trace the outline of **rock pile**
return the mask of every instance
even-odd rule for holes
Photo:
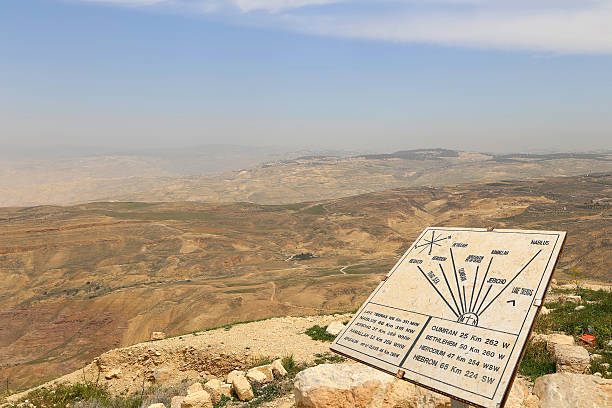
[[[171,408],[212,408],[224,398],[231,399],[233,391],[240,401],[249,401],[254,398],[252,384],[262,384],[274,381],[275,377],[287,376],[287,372],[283,366],[281,360],[278,359],[270,364],[260,366],[252,368],[246,372],[238,370],[233,370],[226,377],[224,382],[216,378],[212,378],[202,385],[200,382],[193,383],[187,390],[187,396],[176,396],[171,399]],[[148,408],[167,408],[162,404],[153,404]]]

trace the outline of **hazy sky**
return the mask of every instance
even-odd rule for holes
[[[485,151],[555,150],[612,148],[612,1],[584,0],[204,0],[0,0],[0,142],[4,145],[26,146],[57,144],[160,147],[212,143],[324,148],[390,150],[437,146]]]

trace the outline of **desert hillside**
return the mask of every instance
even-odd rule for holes
[[[26,387],[71,371],[109,349],[143,341],[152,330],[163,330],[172,336],[238,321],[280,316],[347,311],[357,307],[423,228],[434,225],[511,227],[568,231],[567,243],[555,275],[566,278],[571,270],[583,278],[611,282],[610,241],[612,174],[430,188],[399,189],[325,201],[283,205],[263,205],[243,203],[112,203],[104,202],[62,207],[1,208],[0,214],[0,310],[0,380],[8,378],[17,387]]]
[[[130,407],[180,407],[289,408],[367,406],[376,407],[449,408],[450,402],[448,398],[347,360],[328,351],[330,343],[352,316],[345,314],[274,318],[261,321],[240,323],[165,339],[163,333],[154,333],[150,341],[108,351],[97,357],[80,369],[45,384],[37,389],[14,393],[7,397],[7,408],[24,401],[37,407]],[[607,312],[612,301],[611,285],[573,284],[553,281],[521,362],[506,404],[506,408],[568,408],[580,406],[576,402],[588,398],[592,407],[607,407],[612,398],[612,373],[610,369],[610,317]],[[591,343],[580,340],[585,322],[597,341]],[[372,385],[380,391],[374,394],[367,391]],[[571,388],[563,387],[568,381],[573,383]]]

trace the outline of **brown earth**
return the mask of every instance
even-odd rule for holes
[[[612,282],[610,227],[612,208],[596,200],[612,197],[612,175],[606,175],[467,185],[443,188],[418,188],[386,191],[327,201],[284,205],[177,203],[95,203],[64,207],[0,208],[0,384],[8,378],[12,389],[33,385],[72,371],[108,349],[144,341],[154,329],[177,335],[233,322],[278,316],[326,313],[351,310],[357,307],[423,228],[429,225],[568,230],[567,243],[555,274],[563,278],[571,268],[577,268],[585,278]]]

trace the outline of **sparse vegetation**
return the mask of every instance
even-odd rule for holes
[[[325,341],[332,342],[335,338],[335,336],[331,335],[326,332],[327,326],[322,327],[318,325],[314,325],[304,332],[314,340]]]
[[[555,364],[550,354],[546,348],[546,342],[530,342],[527,345],[525,352],[519,366],[519,373],[528,377],[533,381],[537,377],[555,372]]]
[[[72,406],[91,408],[97,407],[120,408],[136,408],[140,406],[143,399],[139,396],[125,397],[112,397],[110,393],[104,388],[92,382],[84,382],[75,384],[60,384],[51,388],[40,388],[29,393],[27,397],[28,402],[37,407],[42,407],[65,408]]]
[[[561,331],[574,336],[580,336],[586,333],[596,336],[596,348],[605,345],[612,337],[612,297],[612,293],[602,290],[595,291],[586,289],[579,289],[571,292],[581,296],[583,300],[585,308],[581,310],[575,310],[576,304],[569,302],[564,304],[556,302],[547,305],[547,307],[555,310],[546,316],[540,316],[536,322],[535,330],[539,332],[557,331]],[[571,293],[568,291],[558,291],[556,292]]]
[[[274,361],[274,359],[268,356],[260,356],[258,357],[253,359],[250,364],[249,368],[270,364]]]
[[[315,356],[314,365],[317,365],[329,363],[340,363],[345,361],[346,359],[343,357],[337,354],[333,354],[328,352],[321,354],[316,354]]]

